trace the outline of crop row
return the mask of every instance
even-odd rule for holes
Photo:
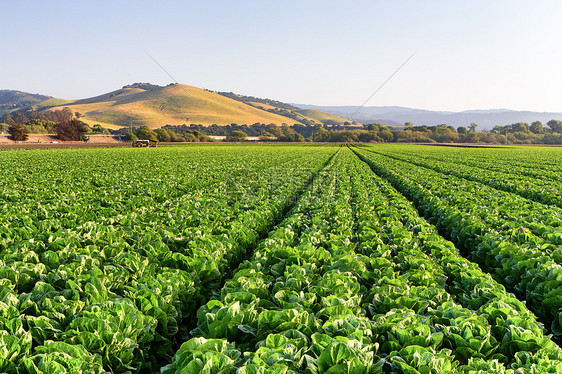
[[[198,328],[192,332],[196,337],[183,344],[171,364],[164,368],[163,373],[197,372],[230,373],[295,373],[302,372],[375,373],[500,372],[530,372],[537,369],[553,373],[562,369],[560,349],[544,335],[544,330],[525,306],[476,266],[460,256],[452,244],[440,237],[430,225],[418,216],[412,206],[347,149],[336,158],[321,179],[304,194],[285,220],[259,244],[250,261],[243,263],[216,299],[209,302],[198,311]]]
[[[404,147],[390,145],[387,149],[393,152],[402,153],[408,153],[412,152],[421,154],[425,157],[431,157],[437,160],[446,161],[454,160],[459,163],[464,165],[475,166],[487,170],[518,174],[540,179],[559,181],[558,175],[562,170],[560,163],[561,159],[560,153],[556,151],[556,148],[542,147],[524,147],[478,148],[439,147],[413,146]]]
[[[390,181],[394,187],[411,199],[429,220],[444,234],[462,249],[470,259],[480,264],[511,291],[527,302],[528,307],[549,324],[556,337],[561,337],[560,321],[562,302],[562,268],[554,251],[539,247],[529,237],[529,233],[524,230],[514,230],[502,231],[483,222],[485,216],[494,214],[476,203],[462,205],[458,203],[458,198],[465,191],[473,191],[473,182],[464,180],[465,188],[460,185],[455,189],[454,177],[445,175],[401,161],[362,150],[358,150],[361,157],[369,163],[376,172]],[[475,195],[472,199],[478,199],[480,195]],[[468,201],[469,195],[464,200]]]
[[[562,258],[559,246],[562,242],[562,209],[538,203],[504,191],[446,173],[436,172],[432,168],[424,166],[420,167],[418,162],[410,162],[395,158],[411,175],[418,174],[416,177],[431,191],[432,195],[446,200],[460,211],[469,212],[478,218],[484,225],[505,235],[520,243],[524,243],[550,254],[556,262],[561,263]],[[425,179],[425,174],[432,177]]]
[[[419,216],[414,206],[387,182],[372,174],[371,181],[363,179],[360,186],[366,187],[367,203],[360,208],[367,213],[370,208],[379,216],[378,224],[372,219],[364,221],[370,223],[373,229],[378,229],[384,232],[390,227],[393,232],[399,232],[406,240],[400,242],[392,241],[392,245],[398,245],[399,251],[390,254],[393,261],[402,269],[419,267],[432,273],[445,281],[433,283],[441,285],[461,307],[448,309],[444,314],[451,319],[452,326],[464,325],[463,338],[467,340],[464,344],[455,335],[455,343],[460,344],[454,352],[461,357],[460,362],[470,361],[468,367],[463,367],[463,371],[503,372],[503,367],[496,360],[522,372],[541,370],[552,373],[560,370],[561,352],[558,347],[543,335],[544,329],[533,314],[518,300],[488,274],[482,272],[478,266],[461,256],[453,244],[439,235],[435,227]],[[497,347],[486,347],[484,338],[478,343],[473,334],[483,329],[492,332],[490,341],[497,340]],[[462,316],[469,316],[465,309],[472,311],[474,319],[468,318],[471,323],[464,323]],[[370,169],[367,164],[361,163],[361,172],[365,175]],[[356,191],[362,190],[358,185]],[[528,354],[535,351],[534,356]],[[413,277],[407,272],[407,277]]]
[[[335,148],[310,148],[296,156],[281,147],[270,150],[247,148],[237,154],[224,150],[193,152],[175,148],[162,148],[150,154],[124,150],[95,154],[82,150],[68,152],[66,161],[82,161],[70,168],[60,158],[62,153],[3,153],[2,157],[16,159],[30,169],[6,168],[7,180],[14,180],[14,185],[2,185],[2,202],[5,218],[0,226],[0,370],[8,373],[121,372],[154,372],[169,359],[173,344],[186,334],[185,328],[197,309],[221,284],[223,275],[247,256],[246,252],[282,217],[334,152]],[[120,159],[124,164],[118,169],[112,168]]]
[[[559,177],[559,172],[551,172],[555,175],[554,179],[548,178],[546,179],[538,178],[534,175],[528,177],[524,171],[518,171],[516,165],[505,165],[500,171],[483,168],[478,164],[466,165],[459,161],[458,158],[452,158],[447,160],[443,160],[430,156],[425,152],[419,151],[414,154],[410,152],[391,150],[379,150],[377,152],[402,160],[410,162],[416,165],[428,168],[438,172],[481,183],[497,189],[513,193],[523,197],[540,203],[554,205],[562,209],[562,184]],[[562,218],[559,210],[553,210],[556,217]],[[540,174],[543,176],[547,173],[541,170]]]

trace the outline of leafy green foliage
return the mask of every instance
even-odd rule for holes
[[[219,373],[485,373],[561,372],[562,352],[526,305],[505,289],[524,295],[533,311],[554,317],[552,331],[560,332],[558,255],[546,243],[558,217],[533,216],[534,220],[511,219],[517,224],[528,221],[528,231],[517,231],[499,210],[484,214],[461,193],[478,190],[466,181],[372,152],[332,147],[248,146],[160,147],[149,155],[131,149],[59,150],[54,152],[16,151],[1,153],[6,183],[0,191],[0,206],[4,213],[0,229],[0,370],[9,373],[97,373],[162,372],[166,374],[192,372]],[[436,225],[419,216],[416,207],[386,181],[373,173],[371,167],[407,193]],[[455,245],[438,234],[445,231],[461,249],[495,276],[483,272],[478,265],[463,257]]]
[[[220,285],[230,268],[235,266],[290,206],[311,178],[336,149],[312,148],[295,158],[286,146],[275,149],[248,147],[243,151],[225,146],[202,149],[161,147],[149,156],[128,149],[58,150],[54,152],[20,151],[2,153],[6,185],[0,195],[0,204],[4,213],[0,234],[0,371],[12,373],[21,372],[42,373],[155,372],[171,361],[172,347],[187,336],[186,326],[192,323],[196,311]],[[311,167],[301,168],[302,161]]]
[[[282,223],[259,244],[250,261],[243,264],[223,288],[219,296],[199,309],[197,339],[218,339],[238,353],[217,370],[235,370],[239,372],[332,373],[431,373],[485,371],[510,372],[531,370],[538,361],[544,370],[554,373],[559,364],[558,350],[534,315],[492,278],[460,255],[455,247],[437,234],[436,229],[418,216],[414,207],[387,183],[373,175],[369,167],[345,149],[320,174]],[[180,372],[192,364],[184,361],[179,364],[179,352],[166,373]]]
[[[372,166],[375,170],[386,177],[407,196],[411,198],[439,229],[447,235],[473,259],[481,264],[499,279],[508,288],[527,301],[530,308],[551,325],[552,332],[557,336],[561,336],[558,328],[559,310],[562,305],[559,289],[562,285],[562,268],[560,262],[557,234],[560,223],[560,209],[530,202],[515,195],[492,189],[467,180],[444,174],[393,158],[369,152],[359,152]],[[490,201],[490,208],[485,207]],[[393,170],[400,170],[399,174]]]
[[[140,128],[135,131],[135,135],[136,135],[138,139],[147,140],[158,140],[158,135],[154,131],[149,128],[145,126]]]

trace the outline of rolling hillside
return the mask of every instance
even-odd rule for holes
[[[156,128],[166,125],[200,124],[206,126],[214,124],[222,125],[235,124],[273,123],[278,125],[287,124],[300,124],[312,126],[321,125],[343,125],[348,119],[316,109],[302,109],[292,105],[275,100],[235,94],[231,92],[215,92],[186,85],[172,84],[164,87],[146,83],[134,83],[118,90],[93,97],[79,100],[66,100],[44,95],[33,94],[12,90],[0,90],[0,115],[6,112],[33,110],[39,111],[50,110],[58,110],[68,107],[74,112],[78,112],[82,115],[79,119],[91,126],[99,124],[106,128],[117,129],[127,126],[145,126]]]
[[[257,98],[252,96],[247,96],[231,93],[233,92],[216,92],[219,94],[224,96],[244,103],[265,111],[287,117],[290,124],[296,121],[309,125],[341,125],[350,120],[339,116],[315,109],[310,110],[301,108],[289,104],[274,100]]]
[[[314,109],[298,109],[293,111],[305,116],[303,117],[311,118],[320,122],[327,125],[331,125],[335,124],[337,125],[342,124],[346,122],[351,122],[351,121],[343,117],[336,115],[330,114],[326,112]]]
[[[163,87],[145,84],[134,84],[112,92],[95,97],[76,101],[59,106],[51,107],[50,110],[61,109],[68,106],[73,112],[78,112],[82,114],[81,120],[91,125],[98,124],[111,128],[127,126],[147,126],[153,128],[157,128],[167,124],[172,125],[193,124],[210,125],[214,124],[225,125],[233,123],[242,124],[265,123],[274,123],[280,125],[284,123],[292,124],[298,122],[277,114],[268,112],[226,97],[210,91],[186,85],[174,84]]]
[[[55,106],[67,106],[75,102],[75,100],[70,100],[55,98],[51,98],[44,100],[37,103],[31,106],[30,108],[38,111]]]
[[[43,95],[37,94],[33,94],[25,92],[14,90],[0,90],[0,115],[9,112],[34,105],[45,100],[54,99],[50,96]]]

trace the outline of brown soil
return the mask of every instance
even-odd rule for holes
[[[73,142],[46,143],[33,143],[23,142],[21,143],[0,143],[0,149],[35,149],[58,148],[91,148],[108,147],[112,147],[131,146],[130,142],[118,143],[95,143]]]
[[[119,137],[100,135],[92,135],[89,142],[76,142],[62,141],[57,138],[56,135],[30,135],[27,141],[13,141],[6,135],[0,136],[0,149],[31,149],[54,148],[89,148],[102,147],[125,146],[129,146],[132,144],[128,141],[120,142]]]
[[[417,143],[421,145],[436,146],[450,147],[469,148],[506,148],[506,146],[501,147],[499,146],[494,145],[472,144],[446,143]],[[409,143],[412,144],[417,144],[415,143]]]

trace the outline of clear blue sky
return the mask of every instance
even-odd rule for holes
[[[562,0],[506,0],[318,1],[314,0],[264,1],[56,1],[2,1],[2,16],[0,22],[0,89],[13,89],[65,98],[84,98],[104,93],[134,82],[170,83],[171,79],[146,55],[148,50],[179,82],[214,90],[229,91],[290,102],[323,105],[360,105],[415,50],[417,55],[366,105],[395,105],[438,110],[505,108],[562,112]]]

